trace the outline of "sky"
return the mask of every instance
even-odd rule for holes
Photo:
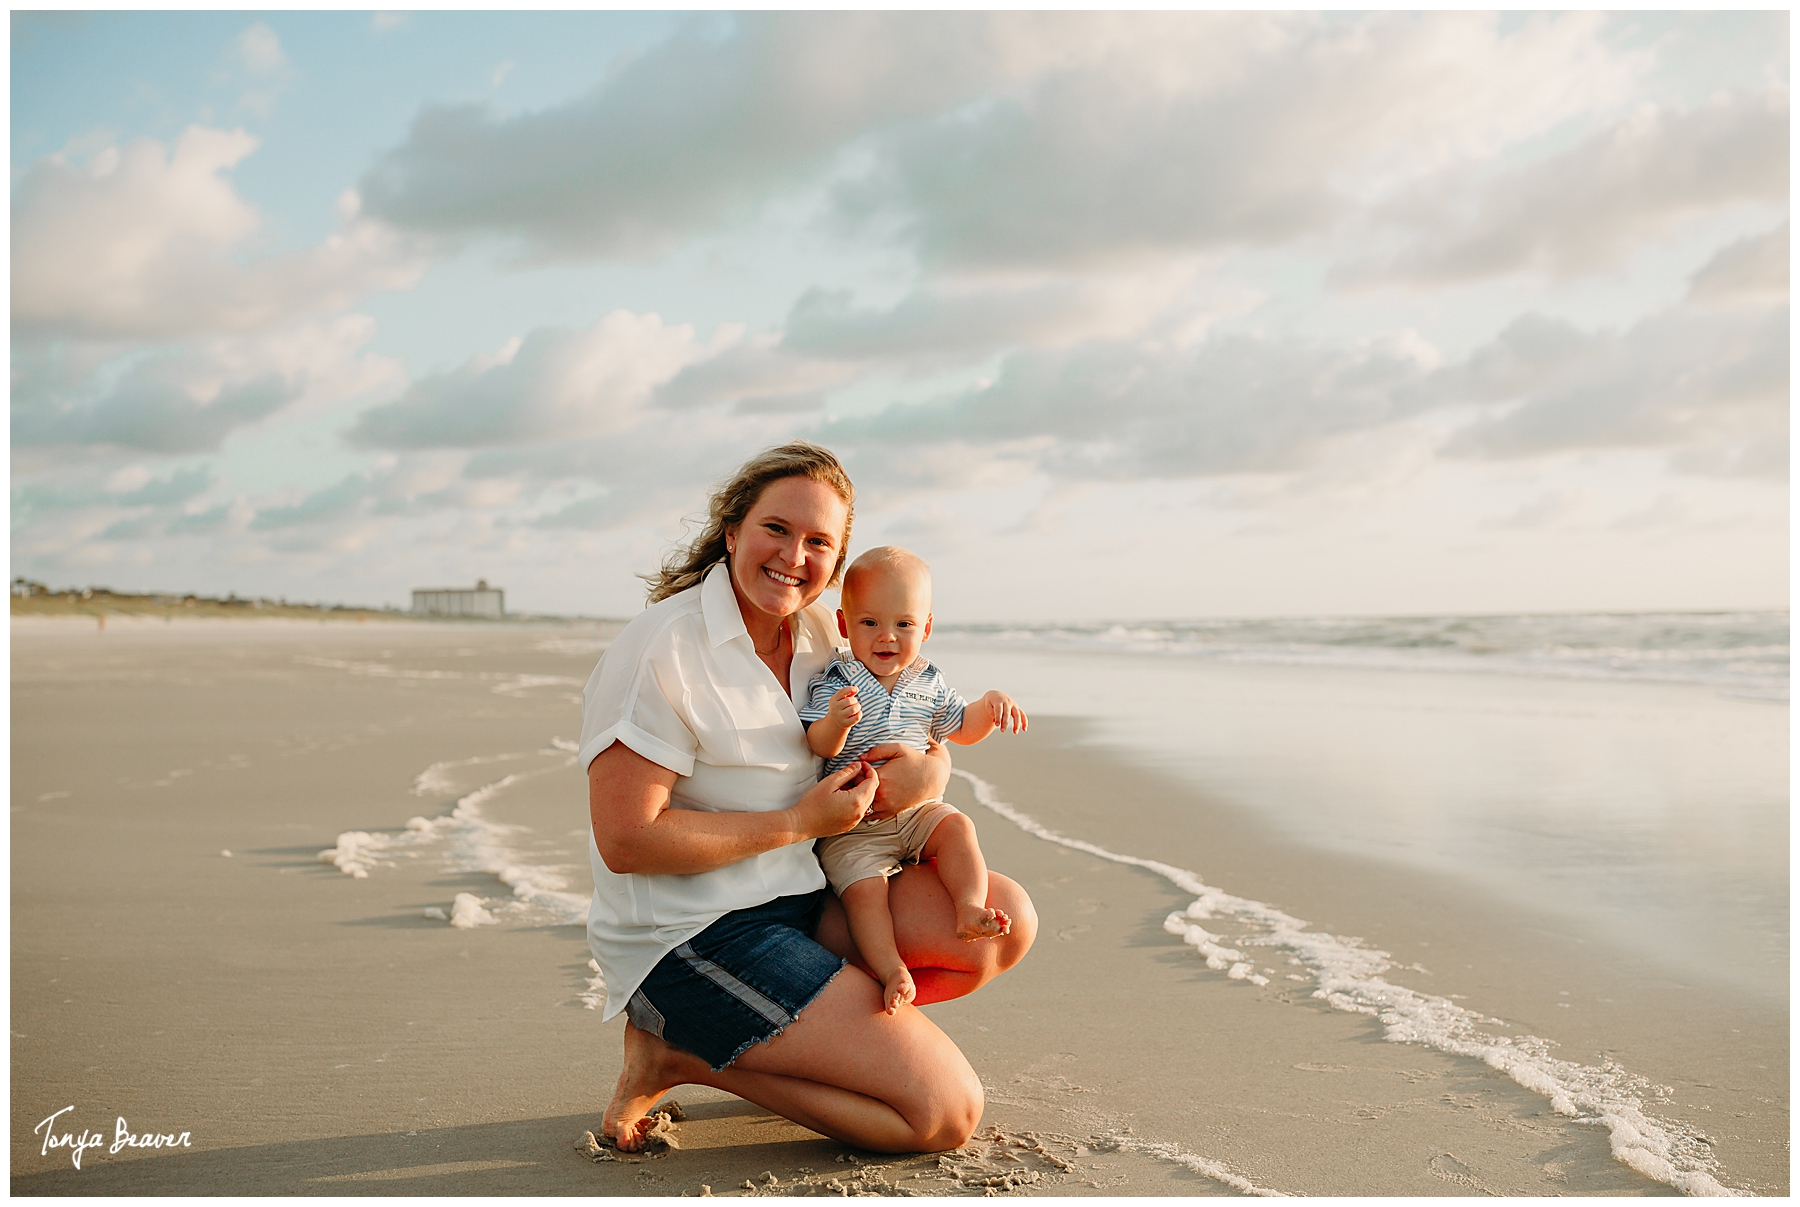
[[[937,623],[1787,607],[1789,26],[1786,14],[751,13],[118,13],[12,14],[12,573],[51,584],[408,606],[412,588],[493,582],[516,612],[627,617],[643,605],[643,583],[719,481],[760,448],[803,437],[836,450],[858,486],[853,549],[902,543],[932,563]]]

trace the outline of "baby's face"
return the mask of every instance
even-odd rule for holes
[[[886,680],[895,677],[918,657],[922,643],[929,637],[931,626],[931,597],[929,576],[924,572],[899,573],[883,568],[859,570],[846,577],[839,617],[840,632],[848,637],[853,655],[878,678]]]

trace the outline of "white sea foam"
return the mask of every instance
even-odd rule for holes
[[[1146,1141],[1126,1133],[1115,1133],[1095,1140],[1091,1146],[1100,1151],[1122,1150],[1136,1152],[1179,1165],[1249,1195],[1259,1197],[1290,1197],[1283,1192],[1258,1186],[1244,1176],[1215,1160],[1187,1152],[1174,1143]]]
[[[455,790],[457,781],[447,773],[463,767],[485,765],[529,757],[529,752],[514,752],[495,755],[444,761],[432,764],[416,776],[411,791],[414,796],[442,796]]]
[[[1740,1195],[1716,1180],[1720,1171],[1704,1137],[1686,1125],[1647,1114],[1645,1098],[1665,1099],[1673,1092],[1611,1063],[1589,1067],[1552,1056],[1553,1041],[1530,1035],[1499,1035],[1486,1030],[1506,1023],[1459,1006],[1448,999],[1390,983],[1382,975],[1396,967],[1389,953],[1363,946],[1359,940],[1307,930],[1308,923],[1264,903],[1228,894],[1204,883],[1196,873],[1161,862],[1117,853],[1092,843],[1058,834],[999,798],[993,785],[959,768],[952,773],[970,782],[979,803],[1036,837],[1116,863],[1143,868],[1157,874],[1196,898],[1185,910],[1168,915],[1164,928],[1198,950],[1210,968],[1261,986],[1268,980],[1254,972],[1241,947],[1283,949],[1318,980],[1314,995],[1341,1010],[1374,1016],[1383,1024],[1388,1041],[1423,1045],[1454,1055],[1478,1059],[1546,1098],[1557,1113],[1607,1127],[1614,1157],[1647,1176],[1689,1195]],[[1198,923],[1227,920],[1246,932],[1228,941]]]
[[[607,998],[607,989],[603,973],[596,961],[590,958],[588,962],[588,967],[592,975],[586,979],[586,989],[576,996],[588,1010],[598,1010],[604,1008]]]
[[[571,677],[514,672],[467,672],[439,669],[420,669],[397,667],[381,662],[365,662],[310,656],[295,656],[294,661],[302,664],[346,671],[354,675],[369,677],[428,680],[464,680],[492,682],[491,692],[516,697],[528,690],[540,687],[580,685],[582,681]]]
[[[449,921],[450,925],[457,928],[470,929],[481,925],[496,924],[498,920],[485,908],[486,900],[465,891],[455,895]]]
[[[536,644],[533,649],[567,655],[596,654],[602,652],[611,644],[611,638],[564,637],[547,639]]]
[[[417,855],[416,848],[442,843],[447,861],[455,870],[488,873],[510,888],[516,906],[547,912],[558,924],[586,924],[590,896],[569,890],[568,868],[527,862],[508,845],[512,835],[527,832],[525,827],[498,822],[483,815],[482,806],[504,790],[532,776],[569,766],[573,756],[549,768],[513,773],[482,786],[458,799],[448,812],[435,818],[413,816],[399,832],[344,832],[333,847],[320,852],[319,859],[360,880],[379,867],[395,867],[394,855]],[[434,764],[415,778],[414,793],[428,794],[449,783],[444,773],[454,767],[513,760],[529,756],[523,752]],[[555,749],[564,752],[571,743],[554,738]]]

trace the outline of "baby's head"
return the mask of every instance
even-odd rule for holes
[[[838,620],[840,632],[849,639],[853,656],[880,679],[896,676],[918,657],[921,645],[931,632],[931,584],[928,564],[909,551],[892,545],[870,549],[855,559],[845,572]]]

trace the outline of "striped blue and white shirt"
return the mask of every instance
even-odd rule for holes
[[[827,716],[831,697],[845,686],[856,686],[862,717],[848,734],[842,752],[826,760],[821,778],[860,759],[870,748],[891,742],[901,742],[923,751],[931,740],[941,741],[961,728],[967,703],[932,662],[921,656],[898,676],[891,695],[872,672],[842,648],[833,662],[811,680],[805,705],[797,711],[802,722],[809,724]]]

